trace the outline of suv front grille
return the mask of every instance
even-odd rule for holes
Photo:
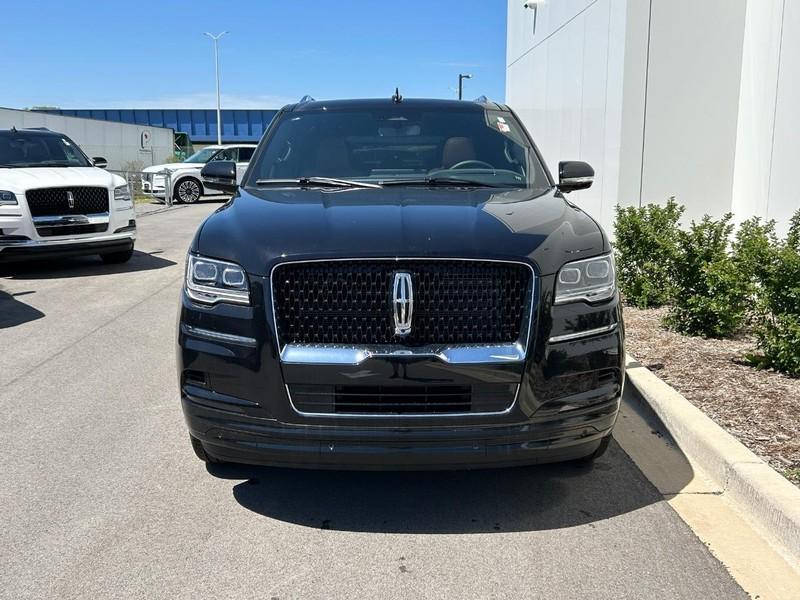
[[[288,387],[294,407],[299,412],[321,414],[378,414],[382,415],[472,413],[494,413],[506,411],[514,401],[517,386],[512,384],[444,385],[395,385],[389,386],[294,384]]]
[[[530,268],[522,264],[472,260],[411,260],[382,260],[332,261],[282,264],[274,269],[272,282],[278,335],[281,344],[403,345],[410,346],[514,343],[520,339],[521,329],[532,300],[532,277]],[[392,300],[394,276],[398,272],[410,272],[413,286],[413,315],[410,334],[395,335]]]
[[[33,217],[42,216],[77,215],[95,214],[109,212],[109,189],[101,187],[80,187],[68,187],[46,188],[29,190],[25,194],[29,208]],[[71,208],[68,198],[68,192],[72,193],[73,205]]]

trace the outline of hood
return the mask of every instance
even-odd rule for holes
[[[197,168],[195,169],[201,169],[206,163],[164,163],[166,164],[155,165],[144,168],[142,172],[149,173],[157,173],[165,170],[174,171]]]
[[[458,257],[530,261],[542,275],[555,272],[567,261],[595,255],[609,249],[605,237],[596,222],[579,208],[568,202],[554,189],[544,193],[531,190],[504,191],[481,189],[471,191],[398,187],[378,189],[318,190],[289,189],[239,190],[232,200],[213,213],[201,227],[193,244],[194,250],[207,256],[239,263],[250,273],[264,276],[279,261],[317,258]]]
[[[0,168],[0,189],[8,190],[20,194],[29,189],[52,187],[82,186],[114,187],[126,184],[124,178],[96,167],[41,167],[37,168]]]

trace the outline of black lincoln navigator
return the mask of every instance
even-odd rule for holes
[[[390,99],[300,102],[283,108],[270,124],[237,188],[235,163],[212,162],[203,169],[203,178],[234,195],[199,227],[188,254],[178,336],[178,367],[182,403],[194,451],[203,461],[317,468],[397,469],[472,468],[596,458],[606,450],[617,415],[624,376],[623,327],[609,240],[594,219],[565,197],[566,192],[590,187],[594,172],[585,162],[560,162],[558,182],[551,176],[527,131],[509,107],[487,101],[404,100],[397,94]]]

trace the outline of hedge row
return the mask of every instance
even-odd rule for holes
[[[730,337],[746,326],[753,328],[758,344],[758,353],[747,358],[757,367],[772,367],[795,376],[800,376],[800,209],[793,215],[787,238],[777,239],[774,222],[753,218],[740,224],[735,233],[731,213],[715,220],[708,216],[684,229],[678,224],[685,209],[672,198],[664,206],[618,207],[615,224],[615,250],[620,287],[626,303],[642,308],[669,305],[664,325],[680,333],[710,337]]]

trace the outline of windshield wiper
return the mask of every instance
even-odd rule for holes
[[[487,187],[495,188],[498,187],[507,187],[475,180],[457,178],[443,177],[428,177],[417,179],[403,179],[385,180],[381,182],[383,186],[431,186],[429,187],[442,186]]]
[[[312,187],[316,186],[323,187],[352,188],[378,188],[383,187],[378,184],[351,180],[312,176],[310,177],[303,177],[291,179],[260,179],[255,182],[259,186],[280,186],[295,185],[303,187]]]

